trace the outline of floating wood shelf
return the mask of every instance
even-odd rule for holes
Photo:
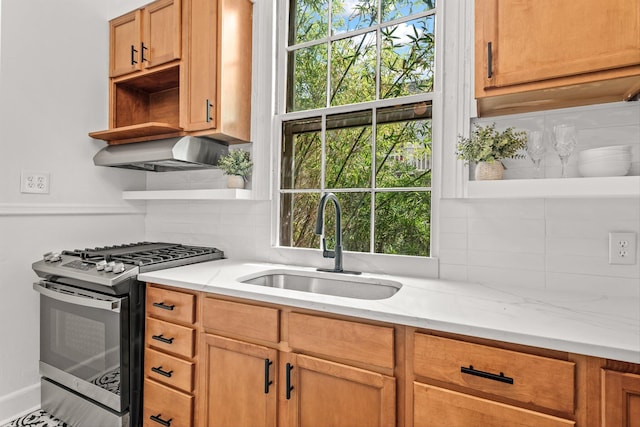
[[[138,124],[88,133],[90,137],[106,141],[111,144],[115,144],[127,142],[133,142],[142,138],[167,134],[167,136],[173,136],[178,135],[184,130],[180,127],[166,123],[154,122]]]

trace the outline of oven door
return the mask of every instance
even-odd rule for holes
[[[118,412],[122,412],[128,409],[129,395],[129,335],[129,323],[128,296],[117,297],[47,281],[42,281],[32,285],[40,295],[40,375]]]

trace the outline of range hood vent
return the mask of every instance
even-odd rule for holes
[[[114,145],[109,145],[100,150],[94,157],[94,164],[98,166],[105,166],[156,172],[179,171],[216,168],[220,157],[228,153],[228,146],[220,142],[205,138],[188,136],[158,140]]]

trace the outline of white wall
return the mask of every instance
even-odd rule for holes
[[[39,404],[38,354],[39,350],[38,297],[31,287],[36,278],[30,267],[44,252],[144,239],[144,207],[122,202],[121,189],[144,187],[144,174],[94,167],[92,157],[104,143],[90,139],[86,133],[107,128],[108,84],[108,1],[67,0],[58,2],[47,0],[2,0],[0,30],[0,252],[0,288],[2,299],[0,319],[0,422]],[[50,173],[50,194],[20,194],[20,175],[23,170]]]

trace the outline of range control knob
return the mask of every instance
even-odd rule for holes
[[[119,262],[113,266],[113,273],[117,273],[116,274],[124,272],[125,268],[125,266],[123,263]]]
[[[61,254],[58,252],[53,252],[49,261],[52,262],[56,262],[61,261]]]
[[[114,265],[115,267],[115,262],[113,261],[107,263],[104,269],[105,272],[109,272],[113,271]]]
[[[96,263],[96,270],[98,271],[102,271],[104,270],[107,263],[105,260],[101,260]]]

